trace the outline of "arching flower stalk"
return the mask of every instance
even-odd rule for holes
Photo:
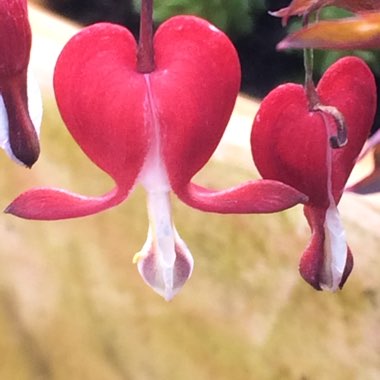
[[[281,85],[272,91],[263,101],[254,122],[251,136],[252,152],[256,165],[263,178],[281,181],[297,189],[309,197],[304,209],[312,234],[310,244],[303,253],[300,263],[300,272],[304,279],[315,288],[335,291],[343,286],[352,269],[353,261],[351,252],[347,245],[344,231],[337,207],[350,173],[371,129],[376,109],[376,89],[373,75],[365,63],[358,58],[348,57],[340,60],[327,70],[316,89],[318,96],[323,104],[338,109],[344,117],[346,123],[348,143],[339,149],[334,149],[331,145],[331,138],[337,134],[336,120],[327,112],[310,110],[307,95],[303,86],[292,84]]]
[[[229,189],[218,191],[202,187],[191,182],[192,177],[205,165],[219,143],[231,114],[240,87],[240,67],[236,51],[226,35],[205,20],[190,16],[176,16],[161,25],[151,41],[151,7],[143,1],[142,28],[138,47],[130,31],[120,26],[107,23],[97,24],[84,29],[70,40],[61,53],[55,69],[54,86],[59,110],[72,136],[91,160],[114,179],[116,187],[107,194],[97,197],[87,197],[59,189],[47,188],[33,189],[21,194],[5,211],[27,219],[52,220],[90,215],[112,207],[125,200],[136,185],[140,184],[146,189],[149,219],[148,237],[143,249],[135,257],[140,274],[147,283],[167,300],[171,299],[181,288],[192,272],[193,260],[189,251],[174,227],[170,206],[170,193],[174,192],[181,200],[191,206],[205,211],[227,213],[275,212],[308,200],[305,195],[287,185],[271,180],[250,181]]]
[[[41,96],[37,85],[28,72],[28,68],[31,45],[31,30],[29,25],[26,0],[0,0],[0,145],[13,160],[31,168],[38,158],[40,150],[38,137],[42,114],[42,107]]]

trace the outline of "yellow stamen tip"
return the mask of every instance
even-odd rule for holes
[[[141,251],[137,252],[133,257],[132,262],[133,264],[137,264],[142,257],[143,256]]]

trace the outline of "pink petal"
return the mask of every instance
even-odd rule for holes
[[[238,56],[232,44],[226,35],[206,21],[192,16],[179,16],[170,19],[160,26],[156,33],[154,42],[156,65],[156,69],[153,73],[149,74],[152,92],[160,125],[160,133],[162,152],[172,187],[175,191],[179,188],[185,186],[198,171],[205,165],[217,146],[223,134],[233,109],[240,86],[240,68]]]
[[[9,213],[25,219],[42,220],[57,220],[84,216],[94,214],[117,205],[125,199],[128,194],[117,188],[110,192],[102,196],[96,197],[88,197],[58,189],[50,188],[37,188],[26,191],[19,196],[5,209],[5,213]]]
[[[235,187],[220,191],[207,189],[198,185],[191,183],[179,191],[177,191],[177,195],[186,203],[192,207],[208,212],[213,212],[226,214],[233,213],[271,213],[281,211],[294,206],[300,203],[307,203],[308,197],[293,188],[280,182],[269,180],[256,180],[247,182]]]
[[[136,42],[131,33],[124,27],[105,23],[100,23],[86,28],[71,39],[63,50],[56,65],[54,77],[54,87],[59,109],[70,133],[92,161],[114,178],[118,185],[127,188],[132,187],[143,165],[149,143],[148,125],[150,114],[146,110],[147,104],[145,78],[136,71]]]

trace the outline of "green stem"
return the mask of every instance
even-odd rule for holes
[[[314,50],[306,47],[303,51],[304,64],[305,74],[305,89],[308,101],[309,101],[309,108],[313,110],[319,102],[319,98],[316,91],[315,85],[313,79],[314,57]],[[307,27],[309,23],[310,19],[309,20],[310,15],[309,13],[303,16],[303,27]]]
[[[344,147],[347,143],[347,128],[343,114],[335,107],[321,104],[313,79],[314,53],[313,49],[305,48],[303,51],[305,74],[305,83],[304,85],[309,105],[310,111],[319,111],[330,115],[334,120],[337,126],[337,134],[330,137],[330,146],[335,149]],[[310,20],[310,13],[306,13],[303,18],[303,27],[307,27]],[[318,10],[314,19],[319,20],[319,13]]]
[[[143,73],[151,73],[155,68],[154,56],[153,41],[153,0],[141,0],[140,27],[139,41],[138,45],[137,62],[137,68],[138,72]]]
[[[303,50],[304,56],[305,79],[305,89],[310,109],[314,109],[319,102],[319,98],[317,93],[313,79],[313,72],[314,54],[313,49],[307,48]]]

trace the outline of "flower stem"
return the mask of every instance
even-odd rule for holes
[[[313,79],[313,72],[314,54],[313,49],[305,48],[303,52],[304,57],[305,79],[305,89],[310,109],[314,109],[319,102],[319,98],[317,93]]]
[[[309,105],[309,109],[312,111],[318,111],[331,115],[337,126],[337,134],[330,137],[330,146],[334,149],[344,147],[347,143],[347,128],[343,114],[335,107],[321,104],[313,79],[314,53],[313,49],[305,48],[303,51],[305,74],[305,83],[304,85]],[[308,13],[303,18],[303,26],[306,27],[309,23],[310,14]],[[318,19],[320,15],[316,14],[316,19]]]
[[[138,45],[137,62],[137,68],[138,72],[143,73],[151,73],[155,68],[154,56],[153,41],[153,0],[141,0],[140,27],[139,41]]]
[[[305,89],[308,101],[309,101],[309,108],[313,110],[319,102],[319,98],[317,93],[313,79],[314,57],[314,50],[306,47],[303,51],[304,64],[305,74]],[[309,23],[309,13],[303,17],[303,26],[306,27]]]

